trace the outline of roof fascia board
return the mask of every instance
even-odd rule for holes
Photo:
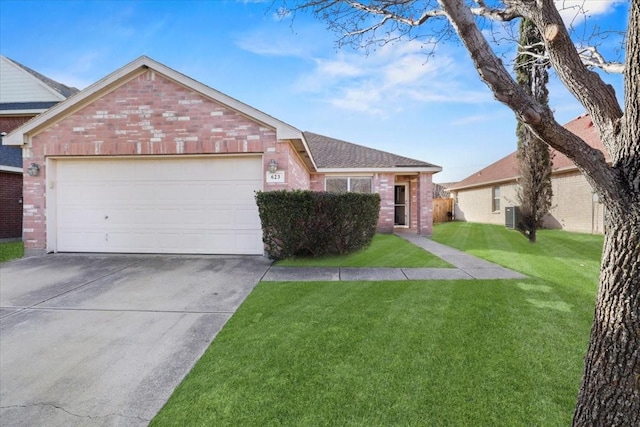
[[[23,168],[17,167],[8,166],[0,165],[0,171],[6,172],[17,173],[23,173]]]
[[[513,177],[507,178],[490,181],[480,182],[482,183],[473,184],[465,186],[457,187],[453,186],[448,189],[450,191],[456,191],[463,190],[480,188],[481,187],[494,186],[497,184],[505,184],[516,183],[518,178],[517,175]]]
[[[2,58],[6,61],[6,63],[18,70],[23,74],[28,76],[28,78],[32,80],[45,89],[57,98],[62,101],[62,100],[67,99],[63,95],[38,78],[37,77],[18,65],[8,58],[3,56]]]
[[[316,172],[329,174],[336,173],[348,174],[349,173],[394,173],[399,175],[403,175],[422,172],[427,172],[436,173],[442,171],[442,167],[386,167],[384,168],[318,168]]]
[[[26,115],[39,114],[44,112],[48,110],[46,109],[24,109],[20,110],[0,110],[0,117],[5,117],[17,115]]]
[[[312,151],[311,151],[304,135],[305,134],[301,132],[300,138],[299,138],[302,144],[304,149],[309,156],[310,159],[313,167],[313,171],[318,171],[318,168],[314,158],[313,157]]]

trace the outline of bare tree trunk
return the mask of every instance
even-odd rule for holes
[[[574,426],[640,426],[640,238],[640,218],[637,214],[622,221],[618,220],[609,224],[605,241],[598,299],[590,343],[585,362],[585,369],[574,417]]]
[[[613,145],[616,149],[611,153],[614,160],[613,168],[618,172],[619,179],[626,191],[609,201],[606,206],[610,214],[606,222],[607,228],[602,260],[599,290],[590,342],[585,362],[585,370],[574,417],[574,426],[640,426],[640,164],[638,160],[640,153],[640,61],[640,1],[633,0],[629,13],[625,74],[625,110],[620,131]]]

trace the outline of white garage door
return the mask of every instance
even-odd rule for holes
[[[262,162],[260,157],[173,158],[125,159],[59,160],[55,162],[55,183],[49,194],[55,196],[56,250],[63,252],[169,253],[210,254],[263,254],[261,230],[254,192],[262,189]]]

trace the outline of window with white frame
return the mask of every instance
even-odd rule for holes
[[[492,190],[492,211],[495,212],[499,212],[500,210],[500,188],[499,186],[497,187],[493,187]]]
[[[372,192],[372,177],[335,177],[326,177],[325,182],[325,190],[329,192],[335,192],[340,193],[347,192],[370,193]]]

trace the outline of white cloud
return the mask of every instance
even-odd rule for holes
[[[344,77],[354,77],[363,75],[366,72],[361,67],[354,63],[351,63],[347,60],[340,59],[334,60],[316,59],[317,73],[328,76],[337,78]]]
[[[385,109],[381,102],[383,94],[380,89],[367,84],[357,87],[348,87],[343,89],[340,96],[329,99],[329,103],[335,107],[347,110],[370,114],[371,115],[380,116],[385,114]]]
[[[417,41],[405,41],[401,43],[384,45],[366,56],[359,52],[341,52],[330,58],[315,58],[313,70],[299,77],[294,84],[294,90],[301,93],[314,94],[324,102],[341,109],[365,113],[375,116],[383,116],[402,111],[414,103],[426,104],[443,103],[476,103],[493,102],[490,93],[477,88],[481,84],[471,68],[459,64],[466,59],[454,57],[452,51],[440,50],[437,55],[430,57],[424,54],[423,45]]]
[[[262,26],[254,28],[234,36],[234,42],[237,47],[244,51],[263,56],[299,58],[309,60],[320,56],[319,52],[334,51],[335,43],[333,39],[329,37],[326,28],[318,21],[306,22],[302,24],[293,21],[289,24],[282,22],[271,22]]]
[[[259,55],[267,56],[299,57],[304,58],[308,57],[308,53],[304,46],[299,43],[294,39],[290,37],[274,37],[266,33],[258,32],[252,32],[236,40],[236,45],[243,50]]]
[[[554,0],[557,7],[566,25],[575,25],[580,23],[588,17],[591,16],[606,14],[614,10],[616,4],[622,3],[622,0]]]

